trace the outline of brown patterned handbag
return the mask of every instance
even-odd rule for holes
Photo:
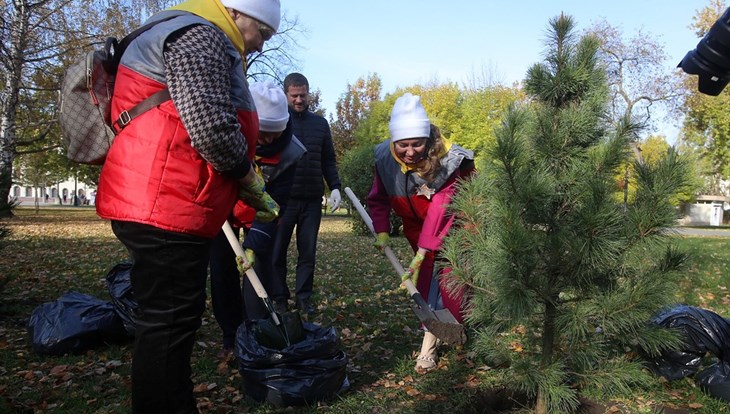
[[[156,24],[174,17],[166,18],[148,23],[128,35],[119,42],[114,36],[107,39],[103,49],[88,52],[66,70],[61,87],[60,100],[60,126],[67,157],[74,162],[98,165],[102,164],[116,134],[136,117],[170,99],[169,90],[166,88],[150,96],[131,109],[122,112],[119,118],[111,122],[111,102],[117,70],[122,54],[132,40]]]

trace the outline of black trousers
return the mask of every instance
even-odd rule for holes
[[[132,287],[138,306],[132,366],[132,413],[198,413],[194,396],[190,362],[196,333],[201,324],[201,317],[205,309],[207,268],[210,248],[210,239],[163,230],[152,226],[132,222],[112,221],[112,228],[116,236],[129,250],[134,261],[130,275]]]
[[[246,319],[262,319],[267,317],[267,313],[262,301],[245,275],[243,284],[237,267],[235,254],[222,230],[212,241],[210,252],[211,299],[214,316],[223,333],[222,344],[223,348],[233,348],[235,344],[236,332],[239,325]],[[254,268],[262,284],[268,293],[270,289],[268,282],[272,278],[271,257],[256,256]],[[234,228],[234,233],[238,236],[240,229]]]
[[[214,316],[223,333],[222,344],[223,348],[234,348],[237,328],[245,318],[240,280],[240,276],[237,267],[235,254],[228,242],[225,234],[221,231],[212,241],[210,252],[210,269],[211,299]],[[235,234],[239,235],[239,229],[234,229]]]
[[[321,199],[309,200],[290,198],[285,211],[279,222],[272,250],[273,269],[277,279],[278,284],[271,293],[272,298],[279,300],[288,298],[290,294],[286,279],[287,273],[287,252],[295,227],[296,229],[296,242],[298,254],[296,273],[296,285],[295,294],[298,300],[308,300],[312,294],[313,287],[317,240],[322,214]]]

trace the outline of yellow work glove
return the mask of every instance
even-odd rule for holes
[[[425,257],[425,253],[420,248],[413,258],[408,268],[401,277],[403,282],[410,278],[415,287],[416,283],[417,284],[420,268],[423,261]]]
[[[238,198],[242,200],[248,205],[256,210],[256,220],[265,223],[270,222],[277,218],[279,211],[278,205],[265,190],[264,181],[260,174],[255,173],[253,182],[249,184],[241,184],[238,193]]]
[[[380,250],[384,250],[390,243],[390,238],[388,232],[379,232],[378,234],[377,232],[376,240],[373,244],[373,247],[374,246]]]
[[[236,257],[237,267],[241,275],[244,275],[246,271],[253,267],[255,263],[255,252],[250,249],[245,249],[244,252],[245,258],[238,256]]]

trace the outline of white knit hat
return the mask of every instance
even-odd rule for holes
[[[397,99],[391,113],[389,128],[391,139],[394,142],[405,139],[429,137],[430,133],[430,121],[420,100],[420,96],[415,96],[410,93],[406,93]]]
[[[249,88],[251,93],[257,110],[259,121],[259,130],[266,132],[280,132],[285,130],[289,119],[288,104],[287,98],[283,91],[282,87],[276,85],[267,79],[266,81],[252,83]]]
[[[232,8],[257,20],[271,27],[275,32],[278,31],[280,20],[280,0],[220,0],[224,7]]]

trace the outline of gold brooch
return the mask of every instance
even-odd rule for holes
[[[416,195],[419,196],[425,196],[429,201],[434,194],[435,194],[435,190],[429,187],[424,183],[425,184],[423,184],[417,188],[417,192]]]

